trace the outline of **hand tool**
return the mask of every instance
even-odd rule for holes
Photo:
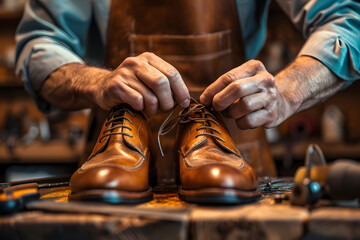
[[[25,209],[28,203],[40,198],[39,188],[49,188],[62,186],[66,186],[69,184],[69,180],[70,176],[65,176],[63,177],[56,177],[35,179],[13,182],[4,183],[0,183],[0,214],[11,214]]]
[[[319,146],[315,144],[312,144],[308,147],[305,162],[305,166],[298,169],[294,177],[295,187],[291,199],[292,204],[301,206],[314,203],[323,198],[335,200],[353,200],[360,199],[360,163],[352,160],[348,160],[340,159],[331,164],[326,164],[324,155]]]
[[[23,184],[5,188],[1,190],[0,197],[0,214],[7,214],[14,213],[18,211],[23,210],[25,207],[25,203],[35,200],[39,199],[40,195],[38,190],[40,186],[36,183],[26,183],[28,184]]]

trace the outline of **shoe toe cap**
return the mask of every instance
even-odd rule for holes
[[[255,172],[250,166],[246,165],[243,168],[239,169],[229,166],[222,164],[210,164],[184,171],[181,175],[181,184],[184,189],[209,188],[215,187],[224,188],[233,188],[241,190],[253,190],[257,188],[257,177]]]
[[[129,171],[118,167],[110,166],[102,166],[88,169],[85,171],[76,171],[71,178],[70,183],[70,187],[72,192],[77,192],[86,190],[99,189],[110,189],[126,191],[142,191],[148,188],[147,176],[140,175],[135,172]]]

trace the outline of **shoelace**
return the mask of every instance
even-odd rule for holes
[[[115,117],[109,120],[105,123],[105,126],[107,126],[113,122],[119,121],[119,123],[114,125],[115,126],[111,127],[103,132],[103,136],[100,138],[98,142],[101,143],[103,139],[107,137],[107,136],[120,134],[121,135],[125,135],[130,137],[133,138],[133,135],[127,133],[121,132],[113,132],[114,129],[118,129],[121,128],[121,129],[125,128],[131,130],[129,131],[133,130],[128,126],[124,125],[124,121],[126,120],[132,124],[133,124],[132,120],[125,116],[124,113],[124,112],[128,112],[130,115],[134,117],[134,114],[128,109],[124,107],[120,107],[112,110],[111,116],[115,115],[115,112],[118,111],[123,111],[122,115],[117,117]]]
[[[171,117],[173,114],[177,106],[176,104],[170,113],[161,125],[158,132],[158,143],[162,156],[164,156],[163,150],[161,145],[160,136],[166,135],[171,131],[179,124],[185,124],[191,122],[202,122],[205,124],[195,129],[197,131],[203,129],[209,129],[216,132],[221,135],[222,133],[216,129],[206,124],[210,121],[219,126],[219,124],[214,120],[215,116],[209,112],[205,110],[205,106],[203,104],[199,103],[193,98],[191,98],[191,103],[189,104],[196,103],[192,107],[188,107],[188,109],[177,116]],[[195,138],[200,136],[205,135],[211,136],[223,142],[227,142],[225,140],[218,136],[212,133],[204,132],[196,135]],[[188,116],[192,113],[198,114],[202,117],[192,117]],[[168,125],[174,121],[176,121],[172,125]],[[212,117],[213,118],[209,118],[209,116]]]

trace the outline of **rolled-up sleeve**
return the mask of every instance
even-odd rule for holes
[[[349,85],[354,81],[360,79],[360,3],[356,1],[346,0],[341,1],[319,0],[309,0],[305,1],[295,0],[276,0],[279,4],[288,15],[296,26],[307,40],[297,56],[305,55],[314,57],[320,61],[325,65],[335,74],[342,79],[346,81],[345,87]]]
[[[74,62],[84,62],[81,58],[84,54],[85,48],[84,43],[86,35],[91,19],[91,6],[90,1],[52,0],[31,0],[26,3],[23,17],[18,27],[16,35],[17,46],[16,51],[16,73],[23,79],[25,88],[33,97],[41,111],[48,112],[54,108],[37,94],[43,83],[51,73],[63,65]]]

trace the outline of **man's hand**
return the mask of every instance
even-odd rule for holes
[[[235,119],[238,127],[242,129],[254,128],[260,126],[268,128],[277,126],[297,111],[303,110],[310,107],[315,104],[324,100],[339,90],[344,83],[344,81],[338,78],[325,66],[317,60],[311,57],[301,56],[296,59],[293,63],[274,77],[267,72],[263,64],[259,61],[251,60],[223,75],[207,88],[200,97],[200,101],[204,104],[208,105],[212,104],[215,110],[220,111]]]
[[[237,124],[240,129],[254,128],[260,126],[271,127],[277,125],[286,115],[287,108],[283,98],[277,90],[274,77],[268,72],[260,61],[255,60],[251,60],[223,75],[207,88],[201,96],[200,101],[204,104],[208,105],[212,104],[215,110],[222,111],[227,115],[235,119]]]
[[[60,68],[52,74],[45,82],[40,93],[47,101],[63,109],[77,109],[97,105],[106,110],[108,110],[117,105],[123,103],[127,103],[135,109],[139,111],[145,111],[151,115],[156,113],[159,108],[164,111],[170,110],[176,102],[183,107],[187,107],[190,102],[190,97],[189,92],[182,78],[177,70],[171,65],[152,53],[144,53],[136,57],[130,57],[124,60],[123,62],[116,70],[112,71],[91,67],[76,63],[67,65]]]
[[[157,112],[158,107],[164,111],[170,110],[174,105],[175,100],[181,107],[187,107],[190,102],[190,97],[189,92],[179,72],[171,65],[152,53],[144,53],[136,57],[130,57],[124,60],[122,64],[117,69],[110,73],[105,77],[99,80],[99,89],[96,95],[96,101],[102,108],[107,110],[120,103],[125,102],[132,106],[135,109],[139,111],[144,110],[151,115]]]

